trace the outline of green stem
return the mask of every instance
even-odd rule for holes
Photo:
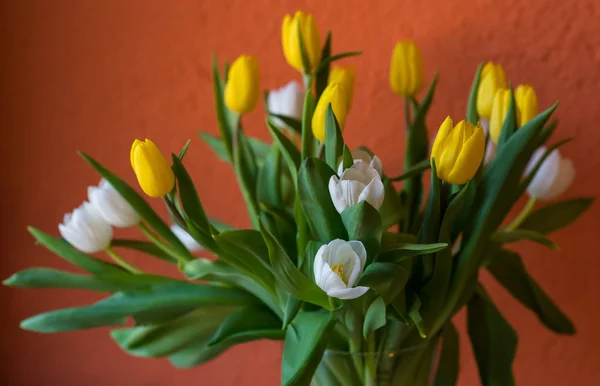
[[[364,384],[370,386],[375,386],[377,383],[376,373],[377,369],[376,360],[376,344],[374,334],[370,333],[367,338],[367,347],[365,359],[365,375]]]
[[[324,154],[325,146],[322,142],[319,146],[317,153],[317,158],[322,159]]]
[[[138,227],[146,237],[150,240],[156,245],[164,252],[171,256],[181,265],[185,264],[189,260],[179,255],[179,254],[174,251],[169,246],[164,243],[142,222],[138,223]]]
[[[360,384],[364,384],[365,379],[364,376],[364,367],[361,356],[360,344],[357,344],[356,340],[353,338],[349,340],[350,351],[350,355],[354,364],[355,368],[360,380]]]
[[[143,274],[143,271],[137,268],[126,261],[119,255],[110,246],[106,248],[105,252],[119,265],[128,271],[133,274]]]
[[[528,216],[533,208],[536,202],[536,197],[530,197],[528,201],[517,217],[506,226],[503,230],[509,231],[513,230],[519,227]]]

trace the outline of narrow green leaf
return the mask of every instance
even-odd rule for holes
[[[395,262],[399,262],[411,258],[415,256],[424,255],[435,253],[447,248],[448,244],[446,243],[416,244],[405,243],[394,246],[389,246],[384,250],[382,250],[379,259],[380,261]]]
[[[422,302],[417,294],[409,288],[406,288],[406,294],[407,302],[410,306],[408,311],[408,315],[415,325],[421,338],[425,339],[428,335],[428,332],[425,327],[423,319],[420,312],[422,306]]]
[[[238,125],[234,132],[233,164],[236,174],[239,186],[242,192],[247,208],[251,223],[256,230],[257,226],[257,220],[259,213],[258,204],[256,200],[257,166],[254,154],[247,142],[247,138],[243,132],[242,127]]]
[[[342,156],[342,158],[343,170],[344,170],[352,166],[354,162],[353,159],[351,152],[347,146],[348,145],[344,145]]]
[[[383,298],[377,297],[370,305],[367,310],[365,317],[363,328],[363,335],[366,339],[368,335],[374,332],[380,328],[386,326],[386,305]]]
[[[393,185],[390,179],[384,177],[383,181],[384,187],[384,200],[379,210],[381,216],[382,228],[385,230],[400,222],[403,218],[407,209],[402,202],[400,196]]]
[[[28,227],[28,231],[33,235],[37,242],[43,245],[52,252],[68,261],[72,264],[86,271],[94,274],[107,273],[121,273],[125,272],[121,267],[89,256],[77,250],[65,241],[32,227]]]
[[[306,91],[303,105],[302,124],[301,147],[301,159],[303,160],[313,155],[313,148],[314,136],[312,130],[312,119],[315,107],[316,106],[316,102],[312,96],[312,91],[309,86]]]
[[[213,60],[212,71],[214,100],[216,116],[220,134],[227,154],[228,154],[230,160],[233,159],[233,131],[236,124],[232,120],[232,114],[226,106],[224,102],[224,83],[220,76],[217,58],[214,55]]]
[[[330,67],[329,63],[325,64],[327,65],[320,66],[316,72],[316,95],[318,100],[328,84],[329,79]],[[321,61],[327,60],[331,55],[332,35],[331,31],[328,31],[322,50],[321,55]]]
[[[169,227],[151,207],[139,194],[120,178],[105,168],[95,160],[84,153],[80,153],[84,160],[89,164],[117,190],[122,197],[130,204],[143,220],[171,245],[178,255],[187,260],[192,260],[194,257],[175,235],[171,231]]]
[[[277,118],[286,124],[291,129],[299,134],[301,134],[302,130],[302,122],[294,118],[282,115],[270,113],[269,111],[269,116],[272,117]]]
[[[343,155],[344,142],[339,124],[330,103],[327,107],[325,117],[325,158],[326,162],[333,170],[337,170],[339,158]]]
[[[283,316],[282,327],[280,329],[285,330],[299,312],[303,302],[291,295],[287,299]]]
[[[431,164],[429,159],[425,159],[412,166],[413,167],[405,171],[402,175],[388,179],[395,182],[396,182],[411,178],[415,176],[420,175],[427,170],[431,168]]]
[[[181,150],[178,154],[178,157],[180,161],[182,161],[186,154],[188,149],[191,142],[191,141],[192,140],[188,139]]]
[[[400,293],[405,287],[410,275],[410,264],[399,264],[380,262],[376,262],[368,265],[359,280],[357,285],[370,287],[383,299],[386,304],[390,304]]]
[[[317,72],[319,72],[323,67],[328,66],[333,62],[339,60],[350,57],[355,56],[361,55],[363,51],[353,51],[351,52],[346,52],[334,55],[322,60],[318,67]]]
[[[273,146],[262,167],[260,167],[257,180],[257,198],[258,202],[271,208],[278,208],[283,206],[281,188],[281,154],[278,146]]]
[[[459,362],[460,358],[459,345],[459,336],[457,331],[452,322],[448,322],[444,327],[442,333],[442,347],[436,374],[433,386],[455,386],[457,383],[460,365]]]
[[[224,143],[221,138],[204,132],[200,132],[199,135],[212,150],[214,151],[218,158],[225,162],[231,163],[231,159],[228,153]],[[252,137],[248,137],[248,141],[256,157],[258,163],[262,163],[270,150],[271,145],[257,138]]]
[[[308,278],[301,273],[291,260],[283,248],[267,229],[260,223],[260,230],[262,234],[269,251],[269,256],[271,264],[275,273],[275,277],[279,284],[291,294],[299,299],[310,303],[315,304],[327,309],[331,308],[327,294]]]
[[[326,348],[330,332],[333,328],[336,320],[334,314],[326,311],[319,311],[315,312],[300,312],[296,317],[286,332],[282,362],[282,386],[303,386],[309,384]]]
[[[530,214],[524,222],[520,226],[520,228],[536,231],[542,234],[548,234],[569,225],[574,221],[590,207],[593,202],[593,198],[575,198],[546,206]]]
[[[480,85],[481,72],[483,68],[483,63],[480,63],[477,68],[472,84],[468,100],[466,115],[467,121],[476,126],[479,122],[479,116],[477,110],[477,102],[479,83]]]
[[[502,147],[515,132],[518,128],[517,113],[517,108],[513,90],[512,86],[510,86],[510,101],[509,108],[505,117],[499,138],[498,143],[498,149]]]
[[[281,321],[270,311],[262,307],[249,306],[244,307],[233,313],[222,323],[208,344],[210,347],[221,343],[236,344],[262,339],[279,340],[283,340],[285,332],[281,330]]]
[[[528,273],[519,255],[511,251],[505,250],[500,250],[487,268],[499,283],[503,286],[519,301],[537,315],[539,319],[546,327],[559,334],[575,334],[575,329],[572,323],[566,315],[556,306],[552,300],[540,287]]]
[[[140,240],[120,239],[113,239],[111,242],[111,247],[116,248],[114,247],[124,248],[144,253],[153,256],[170,263],[177,263],[173,258],[158,247],[153,243],[145,241]]]
[[[16,273],[2,282],[7,286],[26,288],[60,288],[83,289],[105,292],[112,292],[120,290],[113,285],[104,282],[95,276],[83,275],[46,268],[31,268]]]
[[[301,159],[301,155],[299,151],[292,141],[288,138],[278,129],[269,121],[267,121],[267,126],[276,143],[279,148],[288,168],[294,184],[296,183],[298,172],[298,168],[300,167]]]
[[[189,345],[169,356],[169,362],[176,368],[184,369],[196,367],[213,359],[225,352],[230,346],[226,344],[218,345],[209,347],[203,339],[198,341],[195,341]]]
[[[480,285],[477,291],[468,303],[467,312],[467,328],[477,363],[481,380],[483,386],[508,386],[515,385],[512,369],[517,343],[517,334],[495,306],[483,288]]]
[[[201,240],[210,245],[212,241],[208,218],[198,196],[198,193],[190,176],[179,158],[174,155],[172,156],[173,164],[173,168],[177,179],[179,190],[179,194],[185,215],[195,226],[198,230],[206,235],[206,240]]]
[[[515,230],[504,230],[494,233],[491,238],[490,241],[500,244],[505,244],[517,242],[526,240],[535,242],[551,249],[557,250],[558,248],[553,242],[549,240],[542,234],[538,232],[530,230],[522,229],[517,229]]]
[[[311,73],[311,67],[310,62],[307,51],[305,46],[301,29],[300,22],[295,25],[297,26],[297,30],[296,32],[298,36],[299,49],[300,51],[303,67],[305,74],[307,74]]]
[[[381,221],[381,217],[378,211],[366,201],[362,201],[357,204],[350,207],[343,211],[341,215],[342,221],[347,231],[349,240],[358,240],[362,242],[367,252],[368,262],[372,261],[379,252],[381,247],[381,239],[383,231]]]

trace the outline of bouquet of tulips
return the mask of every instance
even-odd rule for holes
[[[390,177],[372,148],[349,149],[342,135],[353,98],[355,73],[352,67],[333,67],[331,63],[360,53],[333,54],[331,32],[322,44],[312,16],[299,12],[283,19],[282,42],[285,60],[303,75],[303,87],[295,82],[266,94],[266,122],[272,144],[245,135],[243,117],[254,110],[261,96],[257,58],[243,55],[222,70],[215,60],[213,69],[214,99],[220,136],[200,135],[222,161],[232,164],[246,204],[253,229],[235,229],[208,216],[184,164],[188,143],[168,160],[151,140],[133,142],[130,161],[141,190],[150,198],[163,198],[171,221],[162,220],[137,191],[90,156],[80,154],[103,178],[100,185],[88,188],[88,199],[58,226],[62,239],[30,227],[37,241],[87,274],[36,267],[22,271],[3,282],[14,287],[86,289],[108,293],[106,298],[94,304],[51,311],[22,321],[22,329],[46,333],[112,326],[111,337],[128,354],[143,357],[167,357],[175,367],[186,368],[204,363],[239,343],[264,339],[283,340],[282,385],[455,385],[458,372],[458,336],[451,317],[466,306],[467,329],[483,385],[511,385],[517,335],[478,280],[478,271],[485,269],[548,328],[559,334],[573,334],[574,326],[527,272],[520,256],[508,245],[526,239],[555,250],[547,235],[573,222],[592,202],[586,197],[535,207],[536,201],[550,201],[563,193],[575,178],[573,165],[556,149],[568,140],[545,145],[558,124],[550,118],[557,104],[539,113],[535,91],[529,84],[511,88],[501,66],[491,62],[477,69],[466,105],[465,119],[442,121],[430,151],[426,119],[436,88],[437,74],[420,101],[417,96],[425,84],[420,54],[413,41],[400,41],[393,51],[389,77],[392,90],[405,100],[406,137],[404,174]],[[172,263],[180,278],[147,274],[127,261],[116,250],[132,250]],[[145,239],[131,240],[113,237],[113,227],[138,227]],[[530,200],[517,216],[508,216],[520,197],[527,194]],[[197,257],[193,252],[202,249],[215,258]],[[91,254],[105,252],[113,262]]]

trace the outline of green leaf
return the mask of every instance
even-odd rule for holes
[[[542,156],[537,162],[532,170],[528,173],[520,184],[517,193],[519,196],[524,193],[539,170],[545,161],[554,150],[563,145],[571,141],[573,138],[568,138],[558,142],[554,144],[548,148],[546,150]]]
[[[209,221],[210,221],[212,226],[218,228],[216,229],[220,232],[234,230],[236,229],[232,226],[214,218],[209,217]]]
[[[460,358],[459,345],[459,336],[457,331],[452,322],[448,322],[444,327],[442,333],[442,347],[436,374],[433,386],[455,386],[457,383],[460,365],[459,362]]]
[[[284,209],[278,210],[265,208],[260,217],[261,220],[270,233],[277,239],[284,248],[288,256],[298,256],[296,241],[297,225],[293,215]]]
[[[327,309],[331,308],[328,297],[323,290],[322,290],[307,277],[302,274],[294,264],[283,248],[268,230],[264,226],[261,221],[259,225],[265,242],[268,248],[271,265],[275,273],[275,277],[279,284],[292,295],[299,299],[310,303],[315,304]]]
[[[289,170],[293,181],[295,185],[296,183],[298,172],[298,168],[300,167],[301,157],[300,153],[296,146],[292,141],[288,138],[278,129],[274,126],[271,122],[267,121],[267,126],[276,143],[279,148]]]
[[[202,342],[206,345],[222,322],[234,311],[235,307],[209,307],[197,309],[171,321],[162,324],[111,330],[110,334],[114,341],[125,351],[129,354],[137,357],[152,358],[167,356],[173,354],[195,342]]]
[[[208,347],[204,341],[197,341],[175,353],[169,356],[169,362],[175,367],[179,369],[186,369],[196,367],[213,359],[225,352],[230,346],[225,344]]]
[[[104,282],[97,277],[93,276],[77,274],[48,268],[31,268],[16,273],[2,282],[7,286],[26,288],[61,288],[84,289],[96,291],[113,292],[118,290],[116,286]]]
[[[386,304],[390,304],[393,300],[405,287],[410,275],[410,264],[399,264],[380,262],[376,262],[368,265],[359,280],[357,285],[371,288],[383,299]]]
[[[575,198],[546,206],[537,210],[529,215],[519,228],[536,231],[542,234],[548,234],[569,225],[574,221],[590,207],[593,202],[593,198]]]
[[[390,179],[383,179],[384,189],[384,200],[379,210],[383,230],[387,229],[400,222],[404,217],[406,210],[398,193],[394,187]]]
[[[319,67],[316,73],[316,95],[318,100],[328,84],[329,80],[330,66],[328,62],[327,64]],[[321,60],[327,60],[331,55],[331,42],[332,36],[331,31],[328,31],[322,50],[321,55]]]
[[[414,291],[407,287],[405,292],[406,296],[406,303],[410,305],[408,311],[408,315],[415,325],[418,331],[420,337],[424,339],[428,337],[428,332],[425,327],[423,319],[420,312],[422,305],[421,299],[419,297]]]
[[[307,51],[305,46],[301,29],[299,22],[298,24],[296,24],[297,28],[297,32],[298,38],[299,48],[304,71],[306,75],[307,74],[310,73],[312,69],[311,70],[310,62]]]
[[[182,161],[186,154],[188,149],[191,142],[191,141],[192,140],[188,139],[178,154],[178,157],[180,161]]]
[[[502,147],[515,132],[518,128],[517,113],[517,107],[512,86],[510,86],[510,101],[509,108],[505,117],[497,145],[498,149]]]
[[[479,286],[478,290],[470,300],[467,307],[467,328],[477,363],[481,380],[483,386],[506,386],[515,385],[512,369],[517,343],[517,334],[495,306],[483,288]]]
[[[306,91],[303,105],[302,124],[301,147],[301,159],[303,160],[309,157],[313,154],[313,143],[315,139],[312,130],[312,119],[316,103],[315,99],[312,96],[312,91],[309,86]]]
[[[283,316],[282,327],[280,329],[285,330],[295,317],[300,310],[301,306],[302,306],[303,302],[291,295],[287,299]]]
[[[165,261],[172,263],[177,263],[171,256],[166,253],[153,243],[145,241],[140,240],[120,239],[113,239],[111,242],[111,247],[116,248],[114,247],[124,248],[144,253],[158,258]]]
[[[263,339],[278,340],[283,340],[285,332],[281,330],[281,321],[270,311],[262,307],[249,306],[244,307],[233,313],[222,323],[208,344],[210,346],[217,345],[223,343],[230,345]]]
[[[367,310],[365,317],[363,328],[363,335],[366,339],[368,335],[374,332],[380,328],[386,326],[386,305],[384,299],[378,296],[370,305]]]
[[[230,111],[226,106],[224,102],[224,83],[220,75],[216,56],[214,56],[212,69],[214,100],[216,116],[220,134],[227,154],[228,154],[230,160],[233,159],[233,132],[237,123],[238,118],[236,114]]]
[[[381,247],[381,239],[383,231],[381,221],[381,217],[378,211],[366,201],[362,201],[348,208],[342,212],[341,217],[347,232],[349,240],[357,240],[362,242],[367,252],[368,261],[372,261],[379,252]]]
[[[221,138],[204,132],[200,132],[199,135],[212,150],[214,151],[218,158],[225,162],[231,163],[231,159]],[[271,148],[271,145],[257,138],[252,137],[248,137],[248,142],[254,153],[258,162],[261,163],[265,159]]]
[[[84,329],[105,326],[123,325],[126,316],[133,316],[141,323],[151,320],[155,314],[166,314],[177,315],[202,306],[227,306],[246,305],[258,302],[255,297],[236,289],[194,284],[183,282],[172,282],[152,285],[147,288],[117,293],[99,302],[89,306],[62,309],[38,315],[24,320],[21,324],[21,328],[32,331],[49,333]]]
[[[174,251],[183,259],[191,261],[194,257],[182,243],[171,231],[169,227],[151,207],[139,194],[120,178],[105,168],[95,160],[84,153],[80,153],[84,160],[112,185],[123,198],[129,203],[145,222],[170,244]]]
[[[242,127],[238,126],[234,131],[235,141],[233,151],[233,164],[237,179],[247,207],[251,223],[256,230],[257,226],[257,220],[259,213],[258,205],[256,199],[257,167],[256,160],[251,148],[248,144],[248,140],[243,132]]]
[[[349,57],[361,55],[363,51],[353,51],[351,52],[346,52],[334,55],[324,59],[322,59],[317,70],[318,73],[323,67],[328,66],[333,62],[336,61]]]
[[[411,258],[415,256],[431,254],[445,249],[448,245],[447,243],[416,244],[409,243],[404,243],[394,246],[384,246],[378,261],[399,262]]]
[[[392,181],[396,182],[411,178],[415,176],[421,175],[423,173],[427,170],[431,168],[431,164],[429,159],[425,159],[412,166],[411,168],[405,171],[402,175],[388,179]]]
[[[333,170],[337,170],[338,164],[338,159],[343,155],[344,142],[339,124],[332,108],[331,103],[329,103],[326,109],[325,120],[325,156],[326,162]]]
[[[263,165],[259,170],[257,182],[257,198],[258,202],[271,208],[277,208],[282,206],[281,179],[281,156],[279,147],[273,146]]]
[[[483,68],[483,63],[480,63],[477,68],[472,84],[468,100],[466,116],[467,121],[476,126],[479,122],[479,116],[477,110],[477,106],[478,90],[480,82],[481,76],[481,72]]]
[[[287,125],[290,128],[294,131],[300,134],[301,134],[302,128],[302,122],[294,118],[269,112],[269,116],[272,117],[277,118]],[[281,129],[281,127],[278,128]]]
[[[547,247],[551,249],[557,250],[558,248],[553,242],[549,240],[542,234],[538,232],[530,230],[522,229],[518,229],[514,230],[504,230],[494,233],[491,238],[490,241],[500,244],[505,244],[517,242],[526,240],[535,242]]]
[[[287,386],[303,386],[309,384],[325,350],[330,333],[334,326],[336,320],[334,314],[326,311],[318,311],[316,312],[300,312],[296,317],[286,332],[282,362],[282,385]]]
[[[301,165],[298,177],[298,188],[302,207],[306,220],[313,235],[316,239],[322,242],[328,242],[338,238],[343,239],[347,239],[347,234],[342,221],[341,217],[335,208],[330,196],[328,185],[331,176],[335,174],[333,170],[322,161],[316,158],[308,158]]]
[[[32,227],[28,227],[28,231],[33,235],[37,242],[43,245],[52,252],[68,261],[72,264],[86,271],[94,274],[107,273],[121,273],[125,272],[121,267],[89,256],[77,250],[65,241]]]
[[[442,210],[442,200],[446,201],[447,190],[442,188],[442,181],[438,178],[436,170],[435,160],[433,158],[431,162],[432,166],[431,179],[429,198],[426,208],[422,227],[419,233],[418,240],[421,243],[428,243],[437,242],[439,238],[440,226]],[[416,277],[421,283],[428,282],[434,270],[434,260],[435,256],[431,254],[425,256],[415,264]]]
[[[528,273],[519,255],[511,251],[505,250],[500,250],[487,268],[499,283],[504,287],[519,301],[537,315],[540,321],[547,327],[556,333],[565,334],[575,334],[575,329],[572,323],[566,315],[557,307],[549,296],[545,293]]]
[[[354,162],[350,149],[345,144],[344,146],[342,155],[342,159],[343,169],[344,170],[352,166]]]

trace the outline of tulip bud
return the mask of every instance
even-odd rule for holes
[[[189,233],[177,224],[173,224],[170,228],[172,232],[187,249],[192,252],[201,251],[204,249]]]
[[[67,242],[80,251],[87,253],[95,253],[107,249],[110,245],[113,234],[112,229],[110,225],[93,205],[88,202],[84,202],[81,206],[77,208],[71,213],[65,214],[63,223],[58,226],[59,231],[61,235]]]
[[[361,162],[369,166],[377,171],[380,176],[382,176],[382,163],[380,159],[375,155],[371,156],[368,152],[362,149],[358,148],[351,152],[352,157],[354,163]],[[340,176],[343,172],[343,162],[340,162],[338,166],[337,173]]]
[[[509,89],[498,89],[494,98],[489,124],[489,129],[490,139],[496,144],[498,143],[501,131],[508,113],[509,107],[510,109],[511,94]],[[517,122],[520,120],[520,112],[517,104],[516,108]]]
[[[501,65],[490,61],[483,68],[481,72],[480,80],[477,97],[477,110],[480,118],[491,118],[493,101],[497,90],[499,89],[508,87],[505,73]]]
[[[246,55],[241,55],[232,64],[228,74],[228,79],[225,88],[225,103],[230,110],[239,114],[245,114],[251,112],[255,107],[260,97],[260,76],[258,60],[255,57]]]
[[[395,93],[405,98],[413,96],[419,92],[423,87],[424,78],[422,61],[422,57],[419,49],[413,41],[409,40],[406,40],[397,42],[392,55],[389,75],[389,79],[391,87]]]
[[[571,160],[563,158],[558,150],[553,150],[543,162],[527,188],[528,194],[536,199],[548,201],[553,199],[563,194],[569,187],[572,183],[575,177],[575,169]],[[529,176],[546,151],[546,147],[540,147],[533,153],[525,170],[525,174]]]
[[[301,86],[296,81],[292,81],[278,89],[270,91],[267,98],[267,106],[269,113],[280,115],[300,120],[302,119],[304,92]],[[289,128],[282,120],[276,117],[271,118],[275,124],[280,127],[285,127]]]
[[[321,57],[321,49],[318,30],[312,15],[297,11],[294,16],[285,15],[282,26],[282,43],[285,59],[290,65],[299,71],[307,74],[319,64]],[[299,38],[298,28],[299,29],[307,56],[310,68],[304,68]]]
[[[136,139],[132,145],[130,156],[131,164],[140,186],[145,193],[151,197],[162,197],[172,190],[175,184],[175,176],[169,164],[164,156],[151,140],[147,139],[143,142]]]
[[[312,130],[315,137],[324,144],[325,140],[325,118],[328,104],[331,103],[334,114],[342,131],[344,128],[349,105],[347,100],[348,94],[344,89],[345,85],[341,83],[330,83],[325,89],[320,97],[312,117]]]
[[[514,93],[515,99],[520,115],[519,126],[522,126],[528,122],[535,117],[538,113],[538,108],[537,97],[535,91],[531,85],[526,84],[522,84],[517,87]]]
[[[348,106],[348,111],[352,105],[354,92],[355,82],[355,68],[350,66],[346,67],[336,66],[331,69],[329,77],[328,83],[341,83],[344,85],[344,89],[347,94]]]
[[[485,150],[485,135],[481,126],[475,126],[464,120],[460,121],[456,126],[453,126],[453,120],[448,116],[441,125],[436,136],[431,154],[435,162],[438,177],[446,182],[459,185],[467,183],[476,173],[483,159]]]
[[[328,186],[331,198],[337,211],[341,213],[349,207],[362,201],[366,201],[376,209],[380,208],[384,199],[384,186],[378,172],[367,164],[360,161],[355,163],[352,167],[346,169],[339,178],[335,175],[331,176]]]
[[[102,179],[98,186],[92,186],[88,187],[88,200],[98,211],[105,220],[111,225],[117,227],[129,227],[135,225],[140,222],[140,217],[132,207],[114,188],[107,180]]]
[[[345,241],[340,239],[336,239],[323,246],[318,250],[314,260],[314,276],[316,284],[329,296],[345,300],[358,298],[367,292],[370,288],[362,286],[354,287],[354,286],[363,271],[367,255],[364,245],[359,241]]]

